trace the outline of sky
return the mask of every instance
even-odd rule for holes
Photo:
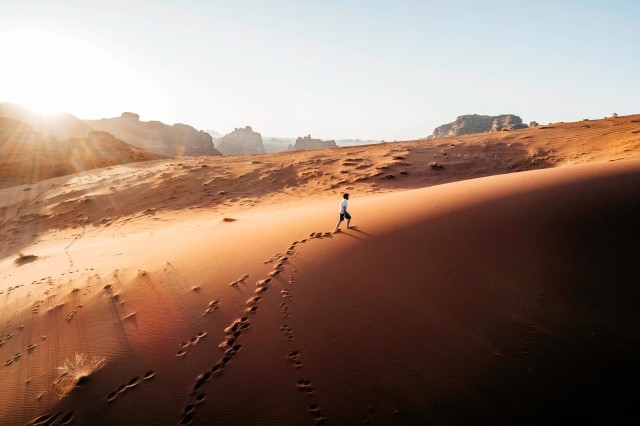
[[[0,0],[0,102],[15,102],[44,113],[67,112],[85,119],[119,116],[123,111],[136,112],[145,120],[159,120],[169,124],[180,122],[223,133],[248,125],[265,136],[299,136],[308,134],[325,139],[357,138],[393,141],[428,136],[436,126],[452,121],[459,115],[474,113],[492,115],[510,113],[542,123],[640,113],[640,0],[475,1],[323,0],[219,1],[215,0],[135,1],[32,1]]]

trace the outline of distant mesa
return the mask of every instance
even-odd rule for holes
[[[289,150],[298,151],[316,149],[333,148],[337,148],[338,146],[334,140],[324,141],[317,139],[313,138],[309,135],[302,137],[298,137],[294,145],[290,145]]]
[[[178,123],[171,126],[158,121],[140,121],[139,115],[131,112],[125,112],[119,117],[85,121],[95,129],[105,131],[132,145],[145,150],[163,155],[182,156],[197,156],[202,155],[217,156],[222,155],[214,146],[211,135],[203,131],[199,131],[189,125]]]
[[[145,151],[130,145],[105,132],[96,131],[90,132],[84,137],[59,140],[36,131],[31,124],[9,118],[0,118],[0,188],[8,187],[76,173],[91,169],[135,162],[166,158],[161,155]]]
[[[265,153],[262,137],[260,133],[253,131],[250,125],[243,128],[236,128],[230,133],[217,140],[217,148],[225,156],[245,155],[254,154],[261,154]]]
[[[433,134],[428,138],[438,138],[450,136],[456,136],[470,134],[501,131],[504,130],[513,130],[527,128],[528,126],[522,122],[522,119],[518,116],[510,114],[506,114],[495,116],[472,114],[474,115],[463,115],[458,117],[454,122],[442,125],[434,129]]]

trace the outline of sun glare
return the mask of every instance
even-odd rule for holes
[[[3,50],[4,63],[0,72],[0,92],[4,101],[21,104],[35,111],[46,114],[62,112],[72,112],[87,117],[96,117],[109,110],[118,111],[130,102],[131,97],[148,98],[151,91],[132,69],[98,48],[84,41],[64,35],[37,30],[33,31],[21,30],[2,34],[5,46]]]

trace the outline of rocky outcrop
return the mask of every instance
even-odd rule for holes
[[[529,127],[523,123],[521,118],[515,115],[508,114],[495,116],[472,114],[474,115],[467,115],[459,116],[454,122],[442,125],[433,130],[432,138],[437,138],[449,136],[455,136],[469,134],[519,129]]]
[[[192,127],[184,124],[178,123],[171,126],[158,121],[141,122],[137,113],[125,112],[119,117],[95,120],[87,120],[87,123],[97,130],[105,131],[130,144],[139,148],[164,155],[180,156],[221,155],[214,147],[211,135],[203,131],[199,131]]]
[[[295,143],[292,147],[294,151],[308,150],[313,149],[335,148],[339,147],[334,140],[324,141],[317,139],[312,138],[308,135],[303,137],[298,137]]]
[[[265,153],[265,150],[261,134],[252,130],[251,126],[247,126],[244,128],[237,128],[232,132],[217,140],[217,147],[222,154],[226,156],[258,154]]]
[[[120,164],[164,158],[164,156],[139,149],[120,140],[105,132],[91,132],[84,137],[59,140],[36,131],[31,125],[14,119],[0,118],[0,188],[24,184],[101,167],[114,166]]]
[[[32,126],[34,130],[47,136],[51,136],[57,139],[65,139],[73,137],[85,137],[88,133],[94,129],[82,120],[70,114],[65,113],[50,115],[44,115],[36,113],[16,104],[6,103],[0,103],[0,117],[10,118],[24,122]]]

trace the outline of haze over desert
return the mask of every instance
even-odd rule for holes
[[[541,424],[575,422],[635,423],[640,373],[640,111],[631,70],[639,70],[637,59],[623,55],[627,37],[609,51],[610,66],[628,65],[615,80],[596,87],[600,75],[589,69],[570,83],[593,91],[590,100],[570,96],[572,85],[557,83],[557,98],[542,96],[547,71],[529,74],[531,92],[510,90],[522,83],[516,78],[503,80],[494,97],[486,93],[494,60],[514,71],[511,53],[477,62],[470,41],[458,39],[442,22],[478,25],[476,19],[499,22],[469,1],[447,6],[417,3],[353,5],[277,3],[271,7],[190,2],[179,5],[132,4],[127,15],[103,1],[59,10],[42,1],[34,12],[7,2],[0,35],[14,43],[0,85],[0,341],[0,423],[44,425],[367,424]],[[84,53],[87,74],[61,96],[52,79],[45,84],[31,80],[30,62],[19,62],[12,51],[54,60],[84,55],[76,46],[95,47]],[[596,38],[578,24],[597,19],[617,35],[639,32],[625,24],[639,12],[635,4],[596,2],[576,9],[576,20],[565,24],[594,42]],[[523,6],[508,6],[504,30],[516,38],[509,42],[490,25],[477,36],[489,43],[535,43],[513,23]],[[415,41],[431,39],[436,29],[416,26],[418,16],[449,37],[409,61]],[[564,30],[551,16],[530,12],[546,24],[535,30],[538,37],[560,37]],[[536,62],[556,61],[558,77],[573,69],[550,49],[537,52]],[[334,229],[345,192],[352,220]],[[78,71],[67,61],[51,72],[61,82]],[[105,58],[99,51],[119,59],[90,75],[91,61]],[[456,52],[466,51],[475,70],[459,70]],[[48,57],[31,42],[44,34],[56,34],[46,43]],[[260,72],[245,66],[249,52],[259,58]],[[66,108],[53,114],[42,114],[37,105],[55,105]],[[475,74],[482,88],[455,85]],[[560,3],[552,13],[562,18],[573,10]],[[128,77],[99,88],[108,75]],[[416,86],[418,69],[427,70],[424,85]],[[165,38],[169,22],[174,23],[174,39]],[[352,80],[348,69],[357,70],[360,82]]]

